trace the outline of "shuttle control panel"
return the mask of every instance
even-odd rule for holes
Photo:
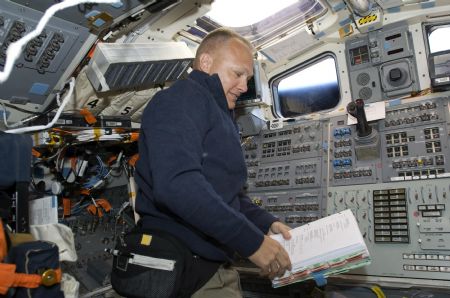
[[[443,285],[450,280],[450,198],[449,127],[450,119],[449,110],[450,98],[447,93],[435,93],[420,95],[417,65],[412,34],[407,23],[399,22],[346,40],[345,51],[352,100],[347,106],[347,113],[323,114],[309,120],[289,120],[279,129],[264,129],[258,134],[244,138],[242,146],[248,169],[247,193],[254,202],[273,214],[292,227],[299,226],[328,215],[348,209],[353,211],[372,258],[372,265],[348,272],[355,278],[363,280],[372,277],[376,280],[395,278],[411,279],[415,285],[429,285],[432,280],[438,285]],[[378,120],[367,122],[364,108],[373,103],[383,104],[385,116]],[[415,94],[419,96],[398,98]]]
[[[449,97],[436,97],[386,107],[386,118],[368,123],[377,137],[372,139],[372,146],[369,151],[358,135],[357,125],[349,125],[347,116],[340,116],[304,123],[291,123],[278,130],[264,130],[258,135],[244,138],[243,149],[248,167],[248,194],[253,201],[278,217],[292,227],[298,226],[346,209],[351,209],[354,213],[373,260],[371,265],[351,272],[351,274],[382,277],[399,277],[419,279],[448,280],[450,276],[450,218],[448,212],[450,208],[450,184],[448,122],[450,121],[448,107]]]

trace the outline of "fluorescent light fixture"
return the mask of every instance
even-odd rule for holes
[[[238,28],[255,24],[291,5],[300,1],[298,0],[216,0],[212,3],[212,7],[206,16],[207,16],[216,22],[226,27]]]

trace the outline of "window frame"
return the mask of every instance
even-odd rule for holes
[[[339,106],[342,100],[341,84],[338,69],[337,56],[332,52],[324,52],[308,60],[303,62],[280,73],[276,75],[269,80],[269,87],[272,92],[273,102],[272,110],[273,114],[276,118],[291,118],[295,119],[304,117],[311,114],[324,113],[331,111],[335,109]],[[287,117],[282,114],[280,101],[278,93],[278,86],[281,81],[286,78],[293,75],[318,63],[324,60],[329,58],[333,59],[334,63],[338,89],[339,93],[339,98],[335,106],[325,110],[315,111],[297,115],[292,117]]]
[[[238,27],[230,27],[235,31],[250,41],[257,50],[262,49],[275,40],[277,40],[282,36],[299,29],[305,27],[307,23],[322,17],[329,12],[329,7],[325,0],[302,0],[306,3],[295,3],[254,24]],[[224,26],[207,16],[197,19],[197,26],[208,32],[212,31],[211,29],[219,28]],[[315,2],[308,10],[303,12],[303,14],[298,14],[296,8],[300,5],[308,5],[308,2]]]
[[[424,31],[423,29],[424,39],[425,43],[427,52],[427,57],[438,54],[442,52],[450,51],[450,43],[449,45],[449,49],[440,51],[437,51],[433,53],[431,52],[429,36],[432,35],[430,34],[440,28],[447,27],[450,29],[450,21],[446,22],[428,23],[424,24]]]

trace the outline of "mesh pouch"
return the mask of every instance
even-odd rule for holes
[[[166,233],[161,231],[137,228],[126,234],[118,240],[114,251],[113,266],[111,276],[111,283],[114,290],[119,294],[126,297],[168,298],[184,296],[181,289],[182,285],[182,276],[183,272],[188,271],[191,265],[192,255],[189,249],[176,238]],[[169,270],[171,263],[173,266],[172,270]]]

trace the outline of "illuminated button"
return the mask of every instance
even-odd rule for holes
[[[405,199],[405,194],[404,190],[390,190],[390,195],[391,193],[390,198],[393,199]]]
[[[419,205],[418,208],[419,211],[422,211],[427,210],[427,206],[425,205]]]
[[[400,230],[404,230],[408,228],[408,226],[403,224],[399,224],[397,225],[392,225],[391,228],[394,229]]]
[[[403,255],[403,259],[414,259],[414,254],[408,254],[404,253]]]
[[[424,260],[426,259],[426,255],[422,254],[416,254],[415,253],[414,258],[420,260]]]
[[[440,266],[439,269],[440,267],[440,272],[450,272],[450,267],[446,266]]]
[[[407,271],[415,271],[415,266],[413,265],[403,265],[403,269]]]
[[[393,211],[406,211],[406,206],[401,206],[403,207],[391,207],[390,210]]]
[[[399,200],[395,201],[391,201],[390,204],[392,206],[404,206],[406,205],[406,201],[402,200]]]
[[[391,242],[391,238],[389,237],[375,237],[375,241],[378,242]]]
[[[378,236],[390,236],[391,234],[391,232],[389,231],[375,231],[375,235]]]
[[[375,229],[384,230],[388,230],[390,229],[390,225],[377,225],[376,224]]]
[[[377,196],[378,199],[389,200],[390,198],[388,193],[384,193],[386,194],[381,194]]]
[[[374,204],[374,206],[389,206],[389,202],[385,201],[375,201]]]
[[[408,231],[392,231],[391,234],[392,232],[392,236],[408,236]]]
[[[428,266],[427,269],[427,271],[434,272],[439,272],[440,270],[441,269],[437,266]]]
[[[448,261],[450,260],[450,255],[445,255],[444,258],[447,262]]]
[[[391,215],[388,213],[375,213],[374,216],[376,218],[386,218],[387,216],[387,218]]]
[[[437,210],[445,210],[445,205],[443,204],[437,204],[436,207]]]
[[[390,219],[375,219],[375,224],[388,224],[390,223]]]
[[[391,217],[396,218],[403,217],[407,217],[407,216],[406,212],[393,212],[395,213],[391,213]]]
[[[427,205],[427,210],[436,210],[436,206],[434,205]]]
[[[375,189],[373,193],[374,195],[375,196],[388,198],[389,192],[388,190],[381,190],[375,191]]]
[[[392,237],[392,242],[409,242],[409,238],[407,237]]]
[[[441,211],[422,211],[422,216],[425,217],[440,217],[441,215]]]
[[[416,265],[415,268],[416,271],[427,271],[427,266],[420,265]]]
[[[399,218],[395,219],[391,219],[391,223],[395,224],[396,223],[407,223],[407,219],[405,218]]]
[[[429,260],[438,260],[438,256],[436,255],[426,255],[426,259]]]
[[[389,211],[389,207],[375,207],[374,210],[376,212],[384,212]]]

